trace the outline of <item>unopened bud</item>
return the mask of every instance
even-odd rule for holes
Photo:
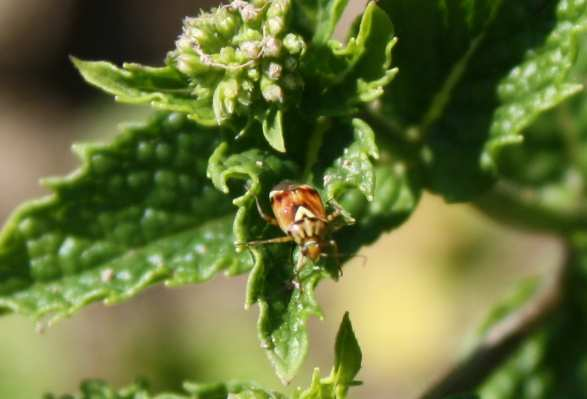
[[[216,28],[220,33],[226,37],[233,36],[234,32],[237,27],[237,20],[233,15],[226,11],[222,12],[224,13],[219,13],[216,18]]]
[[[224,88],[223,93],[225,97],[232,99],[236,98],[238,95],[238,84],[236,80],[234,79],[230,79],[224,83]]]
[[[279,0],[273,0],[268,10],[267,11],[267,17],[281,16],[286,12],[289,5],[289,1]]]
[[[255,67],[251,67],[253,68],[249,68],[247,72],[247,76],[253,81],[255,82],[259,80],[260,76],[259,70]]]
[[[273,17],[268,20],[266,24],[269,32],[271,35],[275,36],[282,32],[284,28],[284,22],[282,17]]]
[[[282,47],[281,41],[280,41],[274,37],[269,37],[264,40],[263,54],[267,56],[268,57],[278,57],[281,51],[281,47]]]
[[[247,92],[251,92],[253,91],[255,86],[254,86],[253,82],[247,79],[243,79],[241,83],[242,90]]]
[[[259,11],[256,7],[251,4],[245,4],[239,8],[240,14],[243,20],[247,22],[253,21],[254,20],[258,17],[259,13]]]
[[[243,90],[237,99],[238,103],[246,107],[250,106],[252,103],[252,96],[251,92]]]
[[[257,59],[260,53],[261,46],[259,42],[251,41],[246,41],[242,43],[241,42],[240,47],[241,51],[250,59]]]
[[[283,45],[290,54],[294,55],[302,53],[306,49],[306,45],[302,37],[292,33],[288,33],[285,37],[283,41]]]
[[[280,64],[273,62],[271,62],[268,69],[268,77],[273,80],[278,80],[281,76],[283,68]]]
[[[199,42],[206,39],[206,33],[202,30],[196,27],[192,27],[186,30],[186,34],[191,38]]]
[[[203,85],[199,84],[194,88],[193,93],[194,95],[199,98],[206,98],[210,96],[211,94],[211,92],[210,88],[202,86]]]
[[[206,68],[206,66],[196,55],[184,53],[180,53],[180,54],[176,56],[176,60],[175,65],[177,69],[181,72],[186,75],[192,75],[200,72]]]
[[[177,57],[176,64],[176,68],[182,73],[186,75],[187,75],[191,74],[192,70],[191,66],[190,61],[187,56],[183,55],[181,55]]]
[[[268,85],[262,89],[262,94],[265,99],[269,102],[283,102],[284,98],[283,97],[283,92],[280,86],[275,84],[272,84]]]
[[[225,64],[229,64],[235,61],[235,52],[234,48],[230,47],[222,47],[220,51],[220,61]]]

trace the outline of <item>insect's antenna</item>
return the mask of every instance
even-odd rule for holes
[[[361,267],[366,267],[368,259],[367,256],[359,254],[353,254],[355,255],[350,255],[349,259],[358,258],[359,258],[362,260]]]
[[[329,216],[332,221],[340,217],[343,219],[346,225],[352,225],[356,223],[356,221],[349,212],[348,212],[337,202],[335,198],[330,198],[326,200],[327,204],[331,206],[334,210]],[[337,227],[335,230],[339,229],[344,226]]]
[[[367,265],[368,257],[364,255],[358,254],[343,253],[331,254],[330,254],[325,253],[320,255],[323,257],[328,257],[335,258],[339,261],[345,258],[349,258],[346,260],[350,260],[355,258],[359,258],[363,261],[362,262],[361,266],[364,267]]]
[[[249,242],[235,241],[234,244],[235,246],[240,247],[245,247],[249,248],[262,245],[270,244],[274,244],[285,243],[293,241],[293,238],[289,236],[282,236],[284,237],[280,237],[269,239],[263,240],[247,241]]]

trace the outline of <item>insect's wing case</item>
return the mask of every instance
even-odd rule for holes
[[[303,206],[311,212],[316,218],[321,220],[326,221],[326,215],[325,208],[319,193],[313,187],[306,185],[302,185],[297,187],[295,191],[296,197],[298,201],[299,206]]]
[[[271,194],[271,203],[274,214],[281,229],[287,233],[290,227],[297,222],[296,217],[299,208],[303,207],[308,211],[316,218],[325,221],[326,219],[325,209],[319,193],[313,188],[307,185],[291,185],[287,187],[276,187]]]

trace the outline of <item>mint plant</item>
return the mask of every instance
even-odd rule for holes
[[[469,202],[498,220],[557,235],[565,243],[569,258],[543,286],[535,284],[496,309],[480,331],[478,346],[422,398],[475,397],[476,392],[484,398],[587,397],[585,363],[587,356],[581,319],[585,317],[585,188],[587,176],[583,82],[587,75],[587,57],[577,57],[587,25],[587,4],[582,0],[467,1],[387,0],[369,2],[342,44],[332,35],[347,4],[345,0],[235,0],[184,20],[182,33],[161,67],[71,59],[85,80],[124,103],[147,104],[157,110],[147,122],[126,125],[110,145],[74,145],[82,166],[69,176],[42,181],[53,192],[49,197],[23,204],[9,219],[0,236],[0,310],[23,314],[49,325],[95,301],[114,303],[129,299],[157,282],[172,286],[204,282],[221,273],[231,276],[248,272],[246,307],[259,305],[258,338],[281,382],[288,383],[300,368],[309,346],[306,322],[310,316],[323,317],[313,292],[322,279],[339,279],[338,263],[410,218],[424,189],[441,195],[449,202]],[[256,203],[268,210],[270,189],[285,179],[314,186],[328,207],[340,208],[345,226],[334,235],[342,257],[327,256],[316,262],[304,258],[299,272],[292,266],[304,255],[294,244],[243,247],[237,244],[276,237],[279,232],[259,215]],[[97,380],[83,383],[80,398],[283,398],[252,383],[186,384],[183,394],[153,394],[143,382],[118,391]],[[293,399],[345,398],[361,366],[361,353],[347,314],[336,339],[334,371],[323,379],[317,370],[308,389],[296,390]]]

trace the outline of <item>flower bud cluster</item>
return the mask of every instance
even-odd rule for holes
[[[220,6],[198,16],[185,19],[182,33],[176,43],[176,49],[169,54],[168,62],[189,79],[193,94],[199,100],[209,100],[214,112],[217,122],[221,124],[235,115],[239,116],[250,115],[250,106],[258,106],[257,102],[282,103],[289,99],[288,93],[299,92],[304,82],[297,68],[307,46],[301,36],[287,31],[289,14],[292,0],[234,0],[230,3]]]

